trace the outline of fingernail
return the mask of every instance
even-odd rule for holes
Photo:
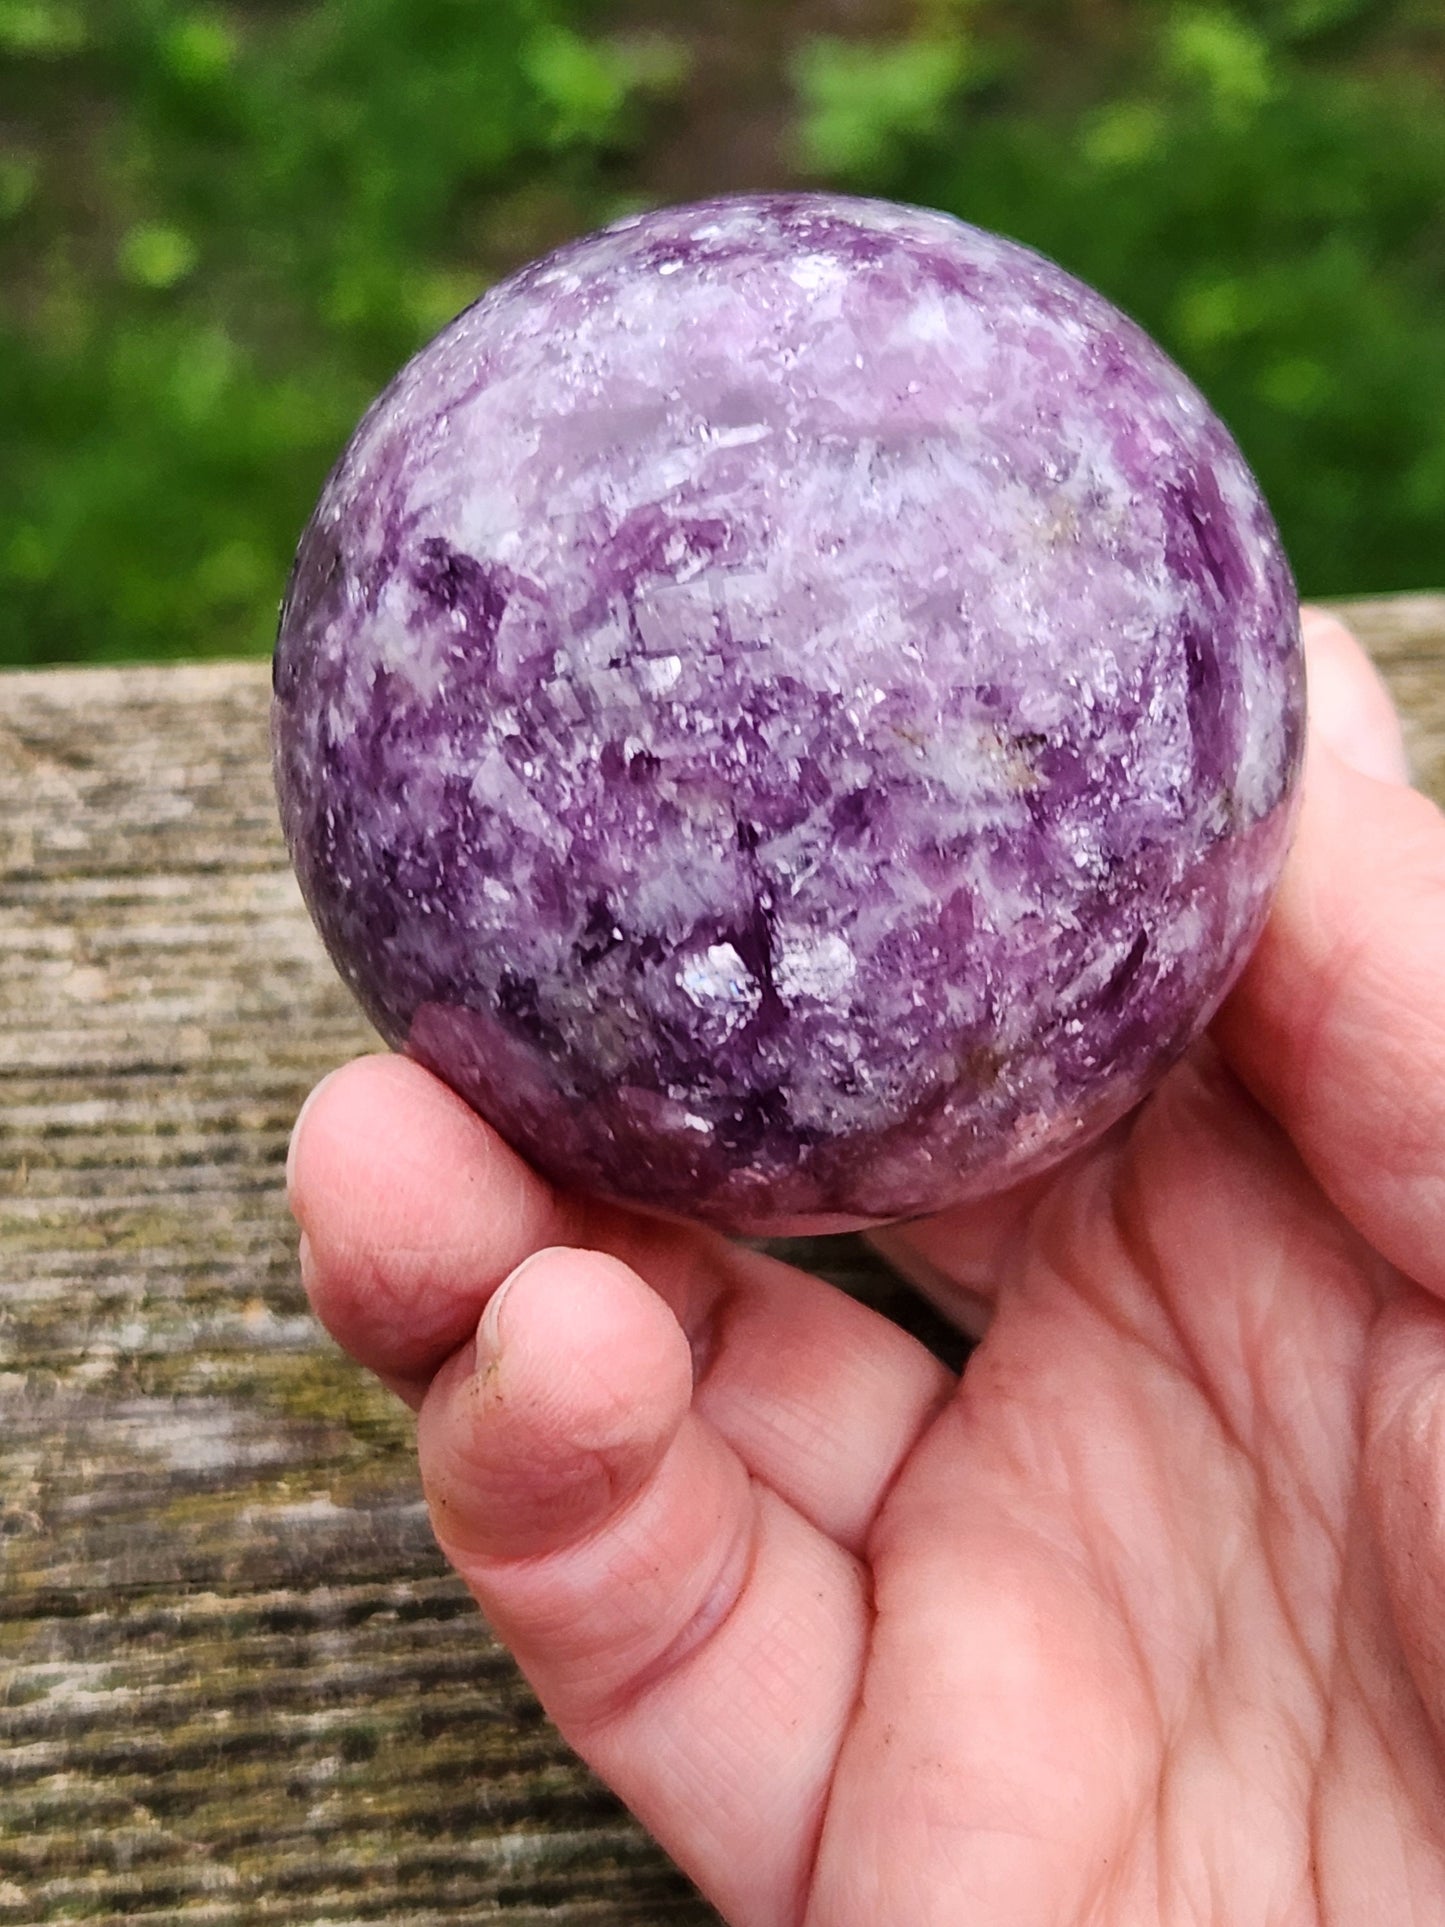
[[[479,1322],[476,1341],[479,1361],[483,1362],[499,1355],[501,1348],[500,1316],[503,1302],[520,1278],[543,1254],[538,1252],[523,1260],[497,1287],[487,1302]]]
[[[297,1152],[304,1124],[317,1100],[337,1074],[337,1070],[332,1070],[322,1077],[306,1097],[298,1113],[290,1135],[285,1166],[285,1180],[288,1205],[293,1184]]]
[[[1378,670],[1350,632],[1322,612],[1306,612],[1304,624],[1307,645],[1308,711],[1312,730],[1336,756],[1360,774],[1388,783],[1409,784],[1411,777],[1408,756],[1398,716],[1389,691]]]

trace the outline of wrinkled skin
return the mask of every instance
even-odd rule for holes
[[[1301,828],[1268,934],[1212,1037],[1128,1124],[1074,1165],[993,1206],[888,1233],[889,1255],[984,1336],[960,1380],[874,1313],[758,1254],[553,1196],[442,1086],[402,1059],[364,1059],[325,1083],[293,1142],[292,1187],[312,1301],[338,1340],[418,1408],[421,1468],[439,1539],[560,1726],[737,1927],[992,1927],[992,1923],[1389,1923],[1445,1919],[1445,982],[1445,824],[1406,784],[1397,725],[1370,668],[1335,624],[1309,621],[1314,732]]]

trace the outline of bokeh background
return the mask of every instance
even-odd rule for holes
[[[722,190],[825,183],[935,205],[1038,246],[1132,311],[1187,368],[1233,427],[1275,506],[1303,588],[1317,595],[1441,586],[1445,572],[1445,0],[215,0],[0,0],[0,663],[239,654],[269,650],[290,553],[324,475],[369,398],[404,359],[491,280],[552,244],[630,209]]]

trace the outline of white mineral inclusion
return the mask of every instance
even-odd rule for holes
[[[840,936],[828,934],[810,938],[786,933],[780,943],[775,973],[776,988],[787,1004],[805,998],[827,1003],[836,999],[856,976],[856,962],[848,943]]]
[[[741,957],[730,943],[710,945],[701,955],[685,962],[679,974],[679,981],[688,998],[701,1009],[721,1019],[724,1030],[729,1033],[746,1024],[756,1012],[762,1000],[763,988],[748,970]]]

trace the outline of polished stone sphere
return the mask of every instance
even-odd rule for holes
[[[1288,838],[1301,749],[1303,690],[1296,594],[1272,519],[1236,446],[1193,387],[1133,323],[1042,257],[936,213],[826,196],[726,200],[632,218],[523,270],[462,315],[410,364],[364,418],[303,536],[275,657],[274,741],[281,814],[303,891],[331,955],[384,1037],[438,1072],[540,1170],[567,1186],[744,1232],[819,1228],[919,1214],[995,1191],[1065,1155],[1135,1106],[1215,1011],[1261,928]]]

